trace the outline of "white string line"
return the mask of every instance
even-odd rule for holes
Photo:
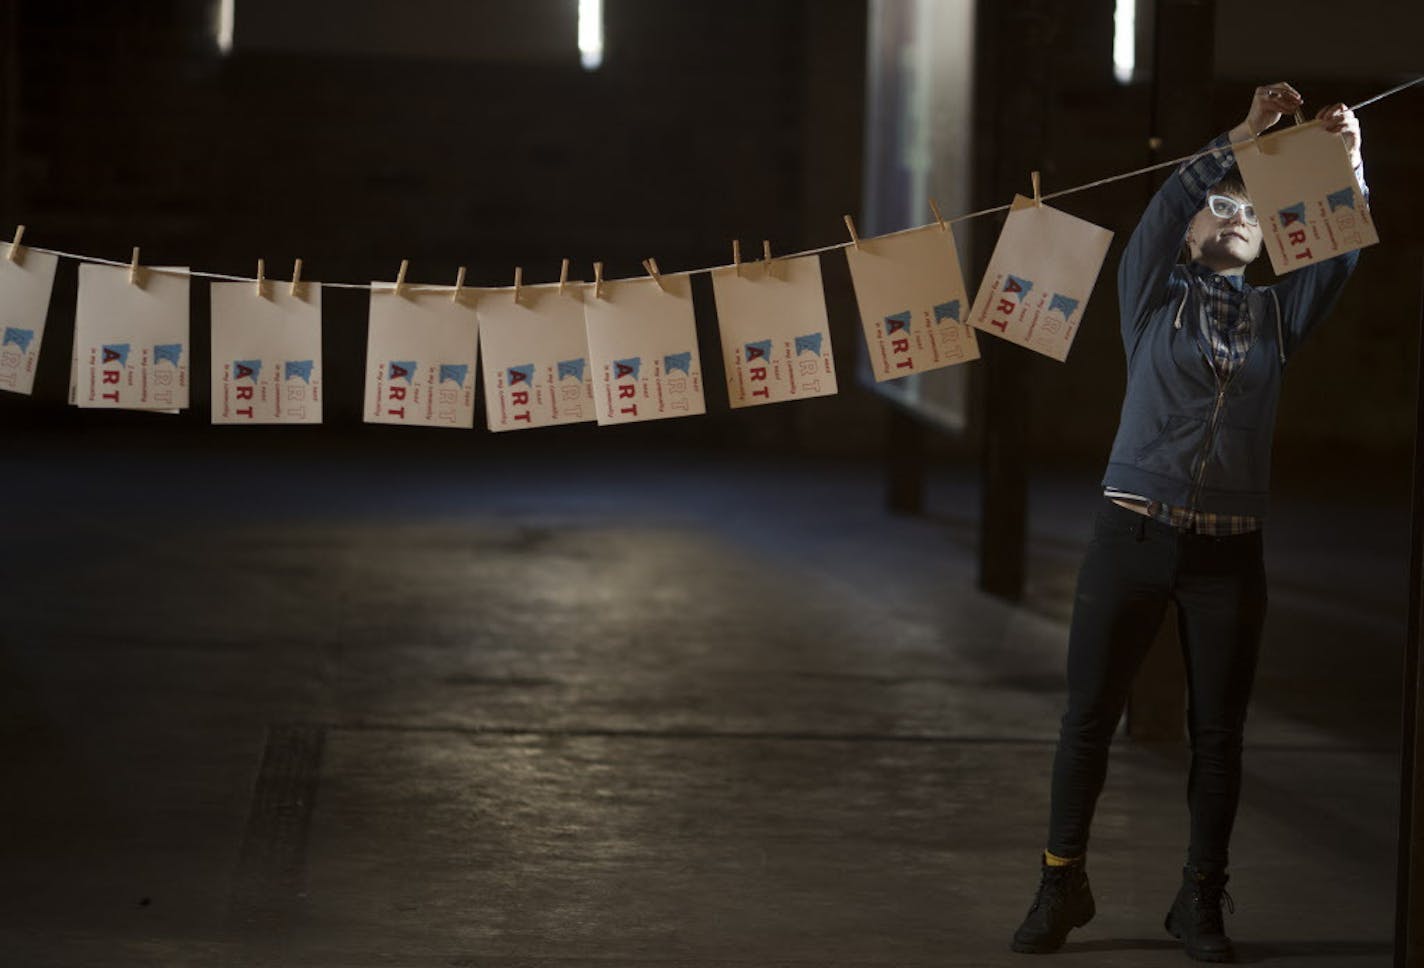
[[[1073,194],[1193,161],[1214,153],[1219,149],[1209,148],[1198,152],[1039,196],[1044,201]],[[196,270],[177,271],[139,266],[143,272],[212,280],[256,284],[256,277],[235,276]],[[31,246],[22,246],[35,251],[91,263],[130,269],[131,263]],[[1424,81],[1422,75],[1375,95],[1349,108],[1357,111]],[[856,242],[842,242],[776,257],[772,261],[806,257],[857,246]],[[945,226],[1007,211],[1012,208],[1010,203],[943,220]],[[377,291],[373,284],[321,282],[312,279],[311,283],[327,288]],[[408,284],[403,287],[406,292],[453,293],[456,287]],[[662,273],[664,277],[690,275],[736,268],[730,263],[722,266]],[[937,224],[933,222],[860,240],[865,242],[917,232]],[[1258,143],[1268,141],[1294,128],[1284,128],[1252,139]],[[462,288],[480,291],[513,291],[514,287],[467,286]],[[275,277],[264,277],[264,282],[273,285],[286,284],[286,280]],[[519,288],[545,288],[559,283],[523,285]],[[622,279],[604,279],[604,284],[642,278],[635,276]],[[570,283],[585,288],[593,286],[592,282]],[[381,291],[394,287],[392,283],[380,283]],[[741,263],[747,265],[759,260]]]
[[[1366,99],[1351,107],[1351,111],[1357,111],[1376,102],[1415,85],[1424,82],[1424,74],[1409,81],[1403,82],[1390,89]]]

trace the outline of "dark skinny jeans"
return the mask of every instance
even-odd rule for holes
[[[1067,669],[1069,695],[1053,769],[1049,851],[1073,858],[1086,852],[1094,809],[1106,776],[1109,746],[1126,703],[1135,674],[1158,629],[1169,600],[1176,602],[1189,691],[1188,725],[1192,752],[1188,786],[1191,831],[1189,862],[1205,870],[1224,871],[1240,793],[1243,726],[1255,672],[1267,600],[1260,532],[1238,536],[1214,537],[1179,531],[1104,500],[1095,521],[1094,535],[1080,571],[1071,626]]]

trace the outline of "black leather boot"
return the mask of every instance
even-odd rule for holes
[[[1172,936],[1183,941],[1187,955],[1196,960],[1208,962],[1229,962],[1235,960],[1231,941],[1225,934],[1222,911],[1223,901],[1229,911],[1234,914],[1234,903],[1224,887],[1229,877],[1224,873],[1205,873],[1187,865],[1183,871],[1183,883],[1166,918],[1165,927]]]
[[[1043,863],[1040,884],[1033,902],[1024,921],[1015,933],[1011,946],[1013,951],[1024,953],[1048,953],[1058,950],[1063,944],[1070,930],[1087,924],[1096,912],[1083,861],[1064,866],[1053,866]]]

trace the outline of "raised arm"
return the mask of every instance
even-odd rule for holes
[[[1130,347],[1149,316],[1168,296],[1168,280],[1182,247],[1191,220],[1202,207],[1210,190],[1236,163],[1230,145],[1249,139],[1277,123],[1284,112],[1296,110],[1302,102],[1299,94],[1285,82],[1256,88],[1247,118],[1204,148],[1208,153],[1184,163],[1165,182],[1150,201],[1127,244],[1119,266],[1118,283],[1123,342]]]
[[[1203,205],[1209,190],[1234,164],[1228,135],[1223,134],[1209,144],[1202,156],[1185,163],[1169,176],[1150,201],[1128,241],[1119,264],[1118,291],[1123,340],[1129,347],[1146,322],[1150,313],[1168,298],[1168,279],[1178,259],[1190,222]]]

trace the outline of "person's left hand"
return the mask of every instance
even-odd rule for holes
[[[1341,135],[1350,154],[1352,164],[1358,166],[1361,162],[1361,134],[1358,119],[1354,112],[1342,102],[1321,109],[1316,116],[1317,120],[1321,121],[1326,131]]]

